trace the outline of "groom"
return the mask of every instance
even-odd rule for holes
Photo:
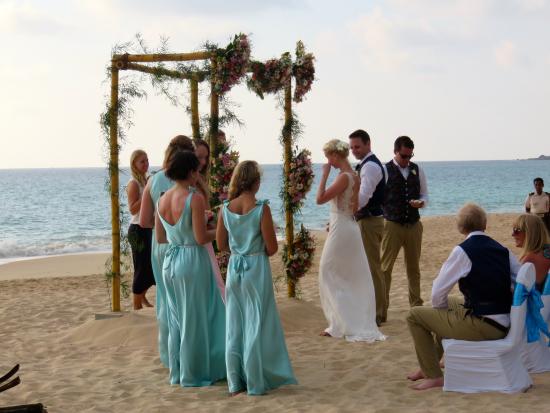
[[[385,312],[386,304],[386,290],[384,276],[381,268],[380,249],[384,228],[384,223],[382,207],[386,179],[386,175],[382,164],[376,156],[372,153],[370,137],[366,131],[359,129],[349,135],[350,148],[356,159],[360,161],[356,168],[361,180],[358,198],[358,209],[355,216],[360,228],[363,244],[371,272],[375,291],[376,307],[376,322],[378,326],[386,320]]]

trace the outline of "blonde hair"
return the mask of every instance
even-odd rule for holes
[[[138,182],[140,186],[145,187],[147,180],[147,175],[140,172],[136,167],[135,162],[142,156],[147,156],[146,152],[140,149],[138,149],[133,151],[130,158],[130,162],[131,174],[134,179]]]
[[[169,160],[174,153],[179,150],[183,150],[194,151],[194,146],[192,140],[188,137],[184,135],[178,135],[171,139],[171,140],[165,151],[165,155],[163,165],[163,169],[167,168]]]
[[[257,161],[247,160],[239,163],[233,172],[229,187],[229,200],[234,199],[241,195],[241,193],[252,189],[256,183],[260,181],[261,177],[261,171]]]
[[[545,245],[550,243],[548,232],[543,221],[539,216],[532,214],[522,214],[515,219],[513,226],[516,228],[525,233],[525,238],[521,253],[521,259],[530,253],[537,253],[543,250]]]
[[[459,232],[466,235],[474,231],[485,231],[487,223],[487,216],[485,211],[478,205],[474,203],[467,203],[457,212],[457,227]]]
[[[349,155],[349,144],[343,141],[336,139],[334,139],[327,142],[323,147],[323,150],[326,156],[327,155],[335,154],[343,158],[347,158]]]

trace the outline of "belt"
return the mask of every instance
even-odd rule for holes
[[[482,316],[475,316],[480,319],[487,324],[488,324],[492,326],[505,333],[508,333],[509,329],[509,327],[506,327],[502,325],[494,320],[490,318]]]
[[[491,325],[492,326],[505,333],[508,333],[509,329],[510,328],[504,326],[492,319],[481,315],[477,315],[473,313],[472,309],[467,308],[466,311],[466,315],[468,316],[472,316],[479,319],[487,324]]]

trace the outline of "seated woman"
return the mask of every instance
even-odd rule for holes
[[[542,292],[548,274],[550,270],[550,238],[543,221],[539,216],[532,214],[522,214],[514,221],[512,235],[515,241],[517,247],[522,248],[520,259],[521,263],[529,262],[534,264],[536,271],[536,288]]]
[[[417,390],[443,386],[444,382],[443,375],[439,362],[443,354],[442,338],[449,338],[473,341],[498,340],[506,336],[510,323],[510,313],[512,298],[511,287],[520,266],[514,255],[506,248],[485,234],[487,219],[485,211],[476,204],[465,204],[458,213],[457,226],[460,233],[466,236],[465,240],[453,249],[433,283],[431,300],[433,307],[419,306],[411,308],[407,320],[416,351],[420,369],[408,375],[408,379],[414,381],[425,379],[412,387]],[[456,283],[464,297],[463,301],[448,295]]]

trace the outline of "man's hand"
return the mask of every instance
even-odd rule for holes
[[[410,200],[409,203],[410,206],[414,208],[420,208],[424,207],[424,201],[422,200]]]

